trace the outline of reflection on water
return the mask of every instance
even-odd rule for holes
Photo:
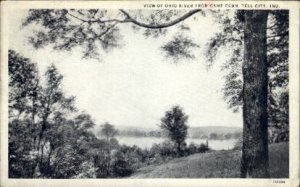
[[[118,140],[120,144],[131,145],[129,146],[136,145],[142,148],[151,148],[152,144],[156,143],[160,143],[166,140],[166,138],[148,137],[116,137]],[[227,140],[208,140],[209,147],[212,149],[216,150],[220,150],[225,149],[223,150],[231,149],[233,148],[237,141],[236,139],[231,139]],[[192,142],[196,143],[194,144],[199,144],[203,143],[206,144],[206,139],[197,139],[187,138],[186,142],[189,144]]]

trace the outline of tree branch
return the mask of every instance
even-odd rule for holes
[[[167,23],[157,24],[151,24],[143,23],[135,19],[128,14],[125,10],[121,9],[119,10],[127,17],[124,19],[113,19],[103,20],[99,19],[87,20],[79,17],[67,11],[67,14],[76,19],[82,22],[91,23],[100,23],[102,24],[111,22],[120,23],[132,23],[138,25],[138,26],[150,29],[159,29],[163,28],[170,27],[184,20],[201,11],[201,9],[197,9],[193,10],[174,20]]]
[[[116,22],[113,24],[104,31],[97,36],[98,37],[100,38],[101,37],[107,33],[114,27],[119,23],[117,22]]]
[[[284,36],[288,35],[289,31],[285,31],[285,32],[273,35],[269,36],[266,37],[268,38],[272,38]]]
[[[69,12],[68,10],[67,13],[67,14],[76,19],[83,22],[88,22],[88,20],[85,20],[78,17],[70,13]]]
[[[68,11],[67,10],[67,14],[76,19],[82,22],[91,23],[103,23],[101,24],[112,22],[124,23],[129,22],[128,20],[124,19],[125,20],[115,19],[111,19],[105,20],[97,19],[89,20],[83,19],[77,16],[76,16]]]
[[[195,14],[196,13],[201,11],[201,9],[199,9],[193,10],[174,20],[167,23],[158,24],[156,25],[150,24],[146,24],[138,21],[130,16],[127,12],[122,9],[119,10],[126,16],[126,19],[122,22],[130,22],[135,24],[141,27],[147,28],[150,29],[159,29],[163,28],[170,27],[182,21]]]

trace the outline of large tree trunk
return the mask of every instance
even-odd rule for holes
[[[268,166],[269,164],[268,149],[268,137],[267,126],[268,122],[267,109],[268,87],[267,62],[267,43],[266,36],[268,12],[263,10],[245,10],[244,46],[244,50],[243,77],[244,81],[243,90],[243,124],[244,122],[243,135],[242,162],[241,165],[241,177],[264,178],[269,178]]]

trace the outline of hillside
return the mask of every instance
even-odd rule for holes
[[[140,169],[131,176],[131,178],[239,178],[241,151],[235,150],[228,150],[226,151],[219,151],[208,153],[200,154],[196,154],[186,157],[175,159],[168,162],[164,164],[153,166],[148,166]],[[270,145],[270,174],[272,178],[288,178],[289,174],[289,164],[288,143],[279,143]]]

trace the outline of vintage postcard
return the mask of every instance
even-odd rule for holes
[[[300,3],[295,1],[90,1],[1,1],[1,178],[1,187],[24,186],[184,186],[281,186],[294,187],[299,186],[299,17]]]

